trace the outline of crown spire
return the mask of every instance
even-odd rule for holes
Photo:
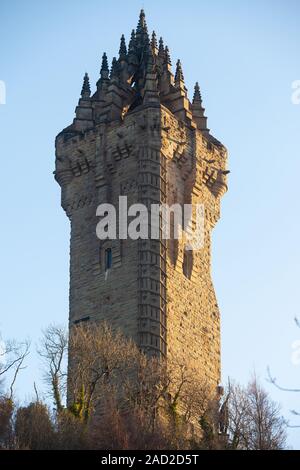
[[[127,54],[127,49],[124,34],[122,34],[120,42],[119,54],[120,60],[126,60]]]
[[[83,84],[81,92],[81,97],[84,98],[89,98],[91,94],[89,78],[88,73],[85,73],[83,81]]]
[[[141,9],[139,17],[139,19],[137,27],[137,33],[146,32],[147,32],[147,26],[145,17],[145,13],[143,9]]]
[[[138,50],[143,50],[145,46],[147,47],[149,40],[147,24],[146,23],[144,10],[141,10],[137,27],[136,32],[136,45]]]

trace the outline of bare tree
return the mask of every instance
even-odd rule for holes
[[[280,412],[280,406],[272,400],[254,376],[246,388],[236,385],[231,385],[230,395],[228,403],[229,415],[229,424],[228,428],[229,436],[229,446],[234,449],[257,450],[272,450],[284,448],[286,437],[286,423]]]
[[[66,390],[67,368],[68,335],[66,329],[63,327],[55,325],[51,325],[43,331],[43,336],[40,342],[40,346],[37,353],[43,358],[46,368],[44,376],[45,380],[51,391],[57,412],[61,412],[63,409],[63,401]]]
[[[91,448],[122,449],[189,449],[219,449],[225,447],[235,449],[279,449],[285,447],[285,423],[278,405],[272,401],[254,378],[246,388],[236,385],[231,386],[220,407],[216,392],[203,380],[198,379],[188,365],[170,358],[166,361],[160,357],[148,357],[130,340],[104,323],[73,326],[69,339],[64,328],[52,325],[46,329],[38,351],[47,367],[45,376],[55,402],[57,413],[50,415],[47,407],[40,401],[36,388],[37,401],[28,406],[17,409],[9,396],[0,401],[0,446],[34,449],[87,449]],[[1,368],[2,375],[12,371],[11,395],[16,378],[28,353],[29,343],[7,343],[6,349],[9,359]],[[67,376],[67,351],[69,355],[68,408],[63,405]]]
[[[132,410],[131,418],[139,423],[139,434],[146,437],[142,441],[154,439],[158,443],[155,436],[159,435],[164,436],[159,445],[164,445],[167,441],[170,448],[182,448],[189,446],[191,442],[200,439],[200,418],[205,414],[215,432],[217,420],[214,414],[218,407],[218,402],[215,390],[210,389],[204,380],[199,380],[188,366],[170,358],[166,361],[161,358],[155,357],[149,358],[139,350],[135,356],[136,364],[128,375],[128,370],[123,371],[127,377],[122,380],[123,388],[126,392],[128,410]],[[153,438],[148,434],[150,430]]]
[[[68,379],[69,410],[90,428],[98,429],[98,440],[101,428],[104,436],[110,435],[111,425],[116,426],[117,442],[133,442],[133,423],[139,423],[137,441],[154,440],[154,436],[164,433],[163,443],[167,441],[172,448],[178,448],[183,441],[188,442],[188,438],[193,437],[191,431],[195,427],[200,429],[199,420],[216,399],[215,391],[210,390],[205,383],[196,379],[193,373],[186,364],[178,364],[170,359],[166,361],[158,357],[148,358],[134,343],[119,332],[114,332],[105,322],[74,326],[71,332],[69,345],[69,365],[70,375]],[[107,422],[105,430],[101,427]],[[126,416],[125,424],[122,419]],[[127,431],[131,437],[126,436]]]
[[[6,396],[2,396],[0,399],[0,449],[7,449],[12,448],[14,443],[13,434],[13,421],[14,405],[12,400]]]
[[[29,340],[18,342],[14,340],[10,340],[6,341],[1,341],[2,345],[0,352],[0,383],[3,387],[4,380],[8,378],[10,379],[9,392],[9,398],[12,399],[13,397],[13,389],[18,375],[21,370],[25,368],[24,364],[25,358],[29,355],[30,344]]]
[[[13,418],[15,407],[13,398],[15,384],[20,371],[25,368],[24,362],[29,353],[30,345],[29,339],[18,343],[16,340],[1,341],[0,358],[0,384],[3,389],[3,391],[0,397],[0,448],[5,449],[13,448],[14,444],[14,439]],[[5,381],[9,384],[6,390],[4,388]]]
[[[69,340],[66,329],[59,326],[51,325],[43,332],[38,351],[46,367],[45,379],[51,391],[57,412],[51,416],[47,407],[40,399],[35,385],[36,401],[27,406],[19,407],[15,406],[12,400],[13,387],[29,350],[29,343],[7,342],[1,353],[6,360],[1,362],[0,376],[7,374],[11,377],[10,394],[0,402],[0,444],[1,448],[46,449],[54,448],[65,449],[95,448],[99,445],[104,448],[159,448],[189,448],[192,439],[191,429],[207,409],[210,402],[210,393],[203,384],[196,380],[186,364],[178,364],[174,361],[155,357],[150,358],[140,351],[136,344],[119,332],[115,332],[105,323],[94,323],[87,325],[79,325],[71,329]],[[68,409],[63,404],[67,382],[67,356],[69,352]]]
[[[56,419],[57,445],[61,448],[94,448],[97,444],[107,448],[143,448],[148,441],[159,448],[188,448],[193,445],[203,448],[220,448],[226,444],[225,440],[220,439],[218,424],[218,398],[205,381],[197,379],[187,364],[179,364],[169,358],[168,362],[158,357],[148,358],[132,341],[103,322],[74,326],[70,331],[69,342],[68,409],[64,408],[62,402],[62,391],[66,381],[65,357],[68,345],[67,335],[64,329],[52,326],[45,331],[40,354],[47,363],[47,379],[52,391],[58,413]],[[258,384],[257,380],[253,379],[246,389],[234,384],[225,398],[221,407],[222,421],[222,439],[227,431],[229,435],[229,447],[236,449],[275,449],[284,447],[285,437],[285,424],[278,407]]]
[[[48,409],[46,405],[40,402],[34,402],[25,407],[21,407],[16,411],[15,428],[16,444],[17,448],[22,449],[40,450],[47,449],[52,449],[54,445],[54,429]]]
[[[127,339],[119,332],[114,333],[110,327],[105,323],[81,325],[73,327],[70,333],[69,358],[69,368],[70,372],[68,382],[69,396],[73,413],[85,421],[87,421],[95,409],[101,407],[105,407],[105,399],[109,396],[120,381],[120,375],[126,370],[129,374],[130,364],[134,362],[134,357],[137,353],[137,347],[132,341]]]

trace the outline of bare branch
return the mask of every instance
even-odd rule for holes
[[[38,391],[36,386],[36,382],[34,380],[34,389],[36,396],[36,402],[38,403],[40,402],[39,397]]]
[[[268,374],[268,378],[267,380],[271,383],[278,389],[282,391],[291,392],[299,393],[300,391],[300,389],[292,388],[288,388],[280,386],[277,382],[277,379],[271,375],[271,373],[269,367],[267,368]]]
[[[57,411],[61,411],[63,407],[63,395],[65,390],[67,373],[66,370],[66,360],[68,345],[68,336],[66,328],[55,325],[50,325],[43,333],[43,337],[40,342],[40,346],[37,352],[43,359],[46,365],[45,380],[51,391]]]
[[[13,388],[17,379],[18,375],[21,370],[25,368],[23,365],[25,358],[29,355],[30,344],[29,340],[18,342],[14,340],[9,340],[4,343],[1,353],[2,360],[0,364],[0,378],[4,378],[6,374],[10,375],[12,372],[12,379],[9,387],[10,393],[10,399],[13,395]]]

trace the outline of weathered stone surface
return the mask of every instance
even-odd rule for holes
[[[87,75],[73,123],[56,137],[56,164],[55,177],[61,187],[61,203],[71,223],[70,260],[70,326],[79,321],[105,320],[131,337],[149,354],[158,354],[189,364],[197,376],[204,376],[215,388],[220,380],[220,316],[211,277],[211,232],[220,215],[220,198],[226,190],[226,148],[209,134],[199,89],[197,84],[193,104],[189,102],[183,80],[181,65],[177,65],[176,82],[171,70],[170,60],[160,40],[159,50],[154,43],[150,46],[145,20],[142,15],[135,36],[133,33],[127,54],[123,38],[119,61],[114,61],[112,76],[108,76],[106,56],[104,58],[96,93],[90,97]],[[185,204],[203,203],[205,207],[205,246],[197,251],[185,252],[185,240],[99,240],[96,236],[96,209],[99,204],[109,202],[118,207],[119,195],[128,195],[128,204],[142,203],[149,207],[152,203]],[[112,268],[105,273],[105,251],[109,247],[112,251]]]

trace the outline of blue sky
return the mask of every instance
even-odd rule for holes
[[[0,247],[1,261],[0,331],[4,337],[31,338],[34,348],[42,329],[51,322],[66,323],[68,312],[68,276],[69,224],[60,206],[60,190],[53,178],[54,162],[54,140],[57,133],[71,122],[80,92],[84,72],[89,71],[93,90],[98,77],[101,57],[105,49],[110,59],[117,53],[121,32],[128,40],[131,29],[136,26],[140,7],[145,8],[149,30],[155,28],[170,48],[173,64],[180,57],[190,97],[195,81],[199,81],[211,131],[229,149],[230,186],[222,205],[222,217],[214,232],[213,245],[213,275],[222,317],[222,348],[223,382],[230,376],[244,383],[255,370],[273,397],[281,402],[287,418],[291,409],[300,408],[300,395],[280,392],[266,382],[266,367],[270,367],[283,385],[299,387],[299,367],[291,362],[292,342],[300,338],[300,331],[293,322],[295,315],[300,316],[299,293],[300,266],[299,175],[300,105],[291,104],[292,82],[300,79],[300,31],[299,26],[300,4],[297,0],[261,0],[159,1],[153,0],[135,1],[70,0],[34,1],[1,0],[0,9],[0,80],[5,81],[7,90],[6,105],[0,105],[1,215]],[[33,394],[33,379],[42,387],[40,367],[34,352],[18,382],[17,391],[21,400],[29,400]],[[289,444],[300,448],[300,428],[289,432]]]

